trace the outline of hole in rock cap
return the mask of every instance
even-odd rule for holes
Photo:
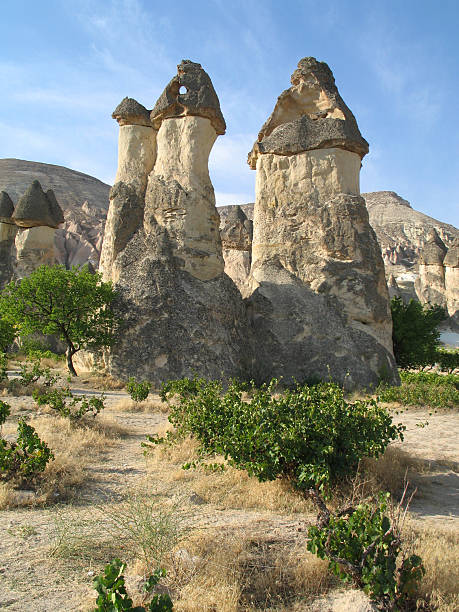
[[[179,94],[182,95],[186,94],[188,91],[187,87],[186,87],[182,85],[183,86],[180,86],[179,90]]]

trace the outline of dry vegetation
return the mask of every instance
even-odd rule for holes
[[[106,562],[117,556],[129,563],[125,578],[136,605],[142,604],[143,576],[160,563],[168,572],[162,583],[171,595],[177,612],[341,611],[358,609],[359,593],[347,590],[343,596],[336,579],[328,573],[327,564],[305,550],[306,525],[315,518],[312,505],[280,481],[262,483],[231,467],[222,472],[181,469],[182,464],[195,458],[196,445],[189,438],[176,447],[157,447],[144,459],[139,443],[148,432],[163,434],[167,427],[164,404],[154,395],[137,405],[125,395],[107,405],[109,412],[77,426],[43,411],[37,416],[28,397],[10,398],[14,410],[3,431],[7,435],[13,434],[18,416],[29,414],[31,423],[57,456],[46,468],[34,498],[24,499],[18,504],[34,506],[18,510],[17,492],[4,485],[0,488],[0,523],[6,527],[2,564],[6,569],[0,591],[0,607],[9,601],[8,610],[91,610],[94,606],[93,575],[101,571]],[[427,572],[418,595],[430,599],[431,610],[450,612],[459,610],[459,534],[455,522],[422,521],[415,517],[405,527],[407,547],[423,557]],[[392,445],[381,459],[363,462],[358,479],[335,492],[336,504],[352,494],[363,497],[383,488],[397,496],[402,489],[405,476],[423,492],[423,478],[431,472],[431,458],[405,451],[403,446]],[[39,596],[27,567],[41,567]],[[414,435],[428,435],[429,429],[413,428]],[[451,458],[443,464],[451,470],[458,467]],[[88,376],[87,387],[94,381]]]

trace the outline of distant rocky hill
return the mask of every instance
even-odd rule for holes
[[[60,166],[15,159],[0,159],[0,190],[8,192],[15,204],[34,179],[38,179],[45,190],[52,188],[64,212],[65,224],[56,233],[56,245],[61,263],[70,266],[90,261],[97,268],[109,200],[110,186],[91,176]],[[419,258],[423,247],[428,241],[429,232],[434,228],[447,248],[451,247],[455,239],[459,239],[459,230],[453,226],[439,221],[413,209],[408,201],[390,190],[362,194],[366,201],[371,223],[380,244],[388,281],[393,285],[395,280],[398,289],[407,297],[416,297],[415,283],[419,276]],[[227,271],[245,295],[247,291],[247,279],[250,266],[251,234],[251,223],[247,222],[253,218],[253,203],[237,206],[218,207],[221,218],[221,232]]]
[[[45,191],[49,189],[53,190],[58,201],[64,212],[65,223],[57,230],[55,238],[59,261],[67,266],[78,265],[88,261],[97,267],[109,201],[110,186],[95,178],[86,174],[60,166],[16,159],[0,159],[0,191],[6,191],[15,204],[28,188],[33,180],[38,180]]]

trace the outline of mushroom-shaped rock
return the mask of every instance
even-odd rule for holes
[[[7,192],[1,190],[0,195],[0,222],[10,224],[14,224],[14,220],[11,218],[13,214],[14,210],[14,205],[10,197]]]
[[[57,228],[64,220],[62,211],[52,191],[44,192],[38,180],[34,180],[23,196],[19,200],[12,216],[16,225],[27,228],[38,226],[48,226],[52,228]]]
[[[226,124],[221,112],[219,100],[209,76],[200,64],[187,60],[183,60],[177,67],[177,75],[169,83],[157,101],[151,113],[151,120],[154,127],[158,130],[164,118],[193,115],[209,118],[217,134],[222,135],[226,130]]]
[[[142,105],[133,98],[125,97],[112,113],[112,118],[116,119],[119,125],[141,125],[151,127],[150,112]]]
[[[257,158],[260,153],[274,153],[282,155],[294,154],[309,150],[336,147],[357,153],[362,159],[368,152],[369,148],[367,141],[362,137],[354,116],[341,97],[336,86],[333,74],[327,64],[312,57],[306,57],[299,61],[298,67],[291,76],[291,87],[283,92],[279,97],[272,113],[260,130],[257,141],[248,157],[248,164],[255,170]]]
[[[420,253],[420,263],[427,265],[442,265],[447,252],[447,248],[439,236],[436,230],[432,228],[427,236],[427,240]]]

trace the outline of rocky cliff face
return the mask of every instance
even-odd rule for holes
[[[38,180],[45,191],[52,189],[63,210],[64,222],[54,233],[57,261],[69,267],[89,262],[97,268],[99,260],[105,221],[109,201],[108,196],[110,187],[94,177],[60,166],[15,159],[0,159],[0,191],[6,191],[15,203],[19,200],[33,180]]]

